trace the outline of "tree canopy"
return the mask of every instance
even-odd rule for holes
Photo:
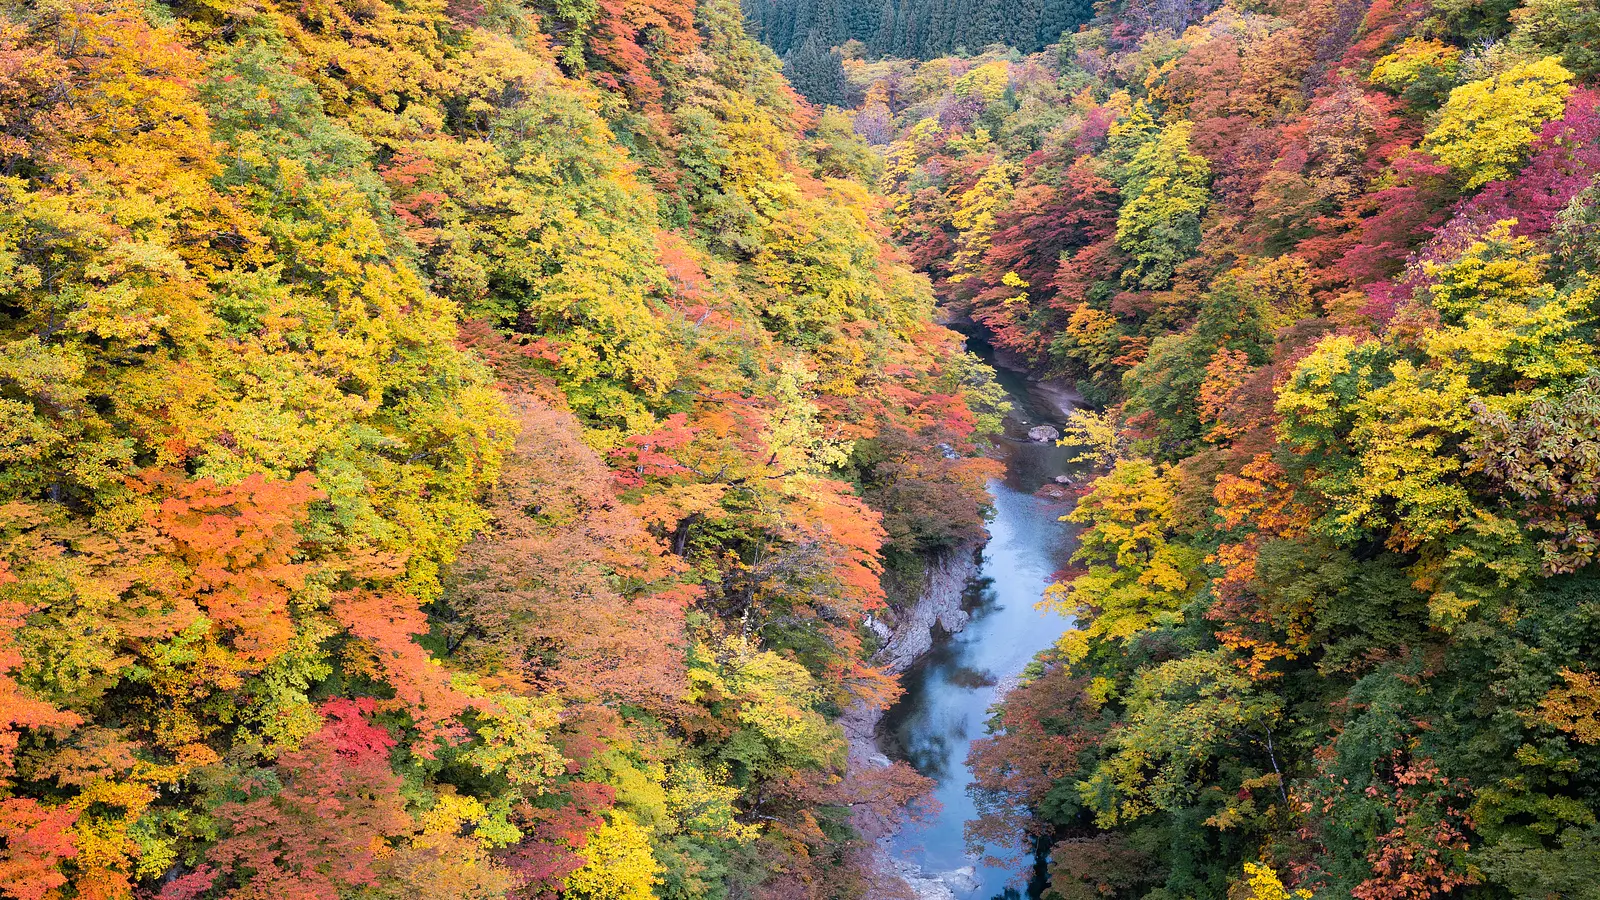
[[[823,128],[728,2],[202,4],[78,0],[0,7],[0,898],[611,898],[844,897],[860,889],[850,806],[869,791],[844,767],[835,715],[847,704],[892,699],[894,681],[872,667],[866,616],[907,599],[880,577],[891,557],[912,592],[918,565],[981,534],[988,463],[977,455],[1001,401],[985,370],[933,322],[930,289],[885,238],[868,149],[847,127]],[[913,795],[924,783],[902,766],[889,776]]]
[[[1077,620],[992,713],[989,732],[972,750],[981,816],[969,836],[1025,854],[1049,847],[1049,895],[1070,898],[1538,898],[1591,896],[1600,777],[1594,730],[1596,459],[1596,181],[1600,171],[1589,5],[1204,4],[1103,3],[1074,31],[1042,45],[869,53],[844,60],[857,94],[856,130],[884,150],[893,229],[951,319],[965,320],[1041,374],[1073,379],[1098,409],[1068,422],[1067,438],[1099,472],[1076,493],[1077,553],[1044,599]]]

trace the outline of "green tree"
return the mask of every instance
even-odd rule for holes
[[[1281,717],[1282,701],[1241,672],[1221,649],[1190,655],[1143,670],[1135,677],[1125,699],[1124,727],[1106,742],[1107,757],[1078,789],[1102,828],[1127,823],[1154,812],[1178,813],[1193,805],[1206,784],[1213,783],[1222,767],[1236,765],[1242,757],[1271,757],[1267,747],[1272,727]],[[1244,777],[1259,777],[1277,762],[1264,758],[1260,767]]]
[[[795,89],[812,102],[820,106],[848,106],[850,89],[839,55],[813,29],[799,47],[788,54],[784,61],[784,74]]]
[[[1125,199],[1117,215],[1116,244],[1133,257],[1134,263],[1122,276],[1128,286],[1151,290],[1163,288],[1170,282],[1177,266],[1194,254],[1201,240],[1200,222],[1210,198],[1209,186],[1210,168],[1206,160],[1190,151],[1190,123],[1180,120],[1162,128],[1154,139],[1144,142],[1133,154],[1121,180]]]

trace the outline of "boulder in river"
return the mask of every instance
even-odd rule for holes
[[[977,890],[981,885],[974,866],[969,865],[947,872],[941,873],[940,879],[950,886],[958,895],[971,893]]]
[[[1029,439],[1035,442],[1047,442],[1059,439],[1059,431],[1054,427],[1047,425],[1040,425],[1029,428],[1028,435]]]
[[[1055,476],[1054,481],[1058,484],[1070,484],[1072,481],[1072,477],[1064,474]]]

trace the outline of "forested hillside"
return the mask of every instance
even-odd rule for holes
[[[839,113],[820,115],[785,85],[773,54],[746,36],[733,0],[604,0],[593,2],[3,0],[0,24],[0,898],[52,898],[839,898],[860,894],[852,805],[894,815],[921,780],[903,766],[846,777],[837,711],[854,702],[885,703],[898,687],[865,663],[875,637],[864,617],[917,590],[924,560],[981,535],[986,473],[974,442],[994,429],[1002,395],[949,331],[930,325],[931,291],[887,242],[871,192],[881,164]]]
[[[790,61],[794,52],[810,41],[823,50],[857,40],[871,56],[930,58],[960,50],[977,53],[995,44],[1033,53],[1057,42],[1064,32],[1072,32],[1091,16],[1093,4],[1085,0],[745,0],[744,7],[750,33]],[[786,64],[785,75],[793,76]]]
[[[1072,514],[1082,545],[1045,601],[1077,616],[1078,624],[994,713],[992,734],[973,753],[986,813],[972,835],[1049,849],[1050,897],[1075,898],[1541,898],[1600,898],[1600,395],[1600,186],[1600,94],[1595,88],[1600,10],[1585,0],[1473,3],[1384,0],[1225,0],[1220,4],[1105,2],[1085,27],[1045,51],[917,60],[856,58],[842,64],[860,97],[855,130],[885,150],[895,233],[945,304],[1041,373],[1074,378],[1097,407],[1069,424],[1067,439],[1101,467]]]
[[[867,661],[933,558],[981,539],[1002,393],[934,314],[964,319],[1039,374],[1074,379],[1093,406],[1066,429],[1096,473],[1072,512],[1082,546],[1046,599],[1079,622],[1005,700],[973,758],[985,813],[972,835],[1049,853],[1050,890],[1060,899],[1600,898],[1600,406],[1600,11],[1591,0],[1351,0],[844,2],[699,0],[0,0],[0,896],[14,900],[851,898],[867,892],[857,815],[894,818],[925,783],[905,766],[848,772],[837,715],[852,704],[888,704],[899,686]]]

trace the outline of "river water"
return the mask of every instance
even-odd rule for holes
[[[1016,373],[997,367],[996,372],[1015,406],[999,444],[1007,474],[989,483],[995,513],[978,575],[967,587],[965,606],[973,617],[963,632],[939,639],[929,654],[901,677],[907,692],[886,715],[879,733],[885,750],[936,781],[941,812],[932,820],[907,826],[895,838],[890,852],[919,866],[928,876],[974,865],[979,885],[975,891],[955,890],[962,899],[1038,897],[1042,886],[1037,864],[1019,864],[1015,870],[985,866],[980,854],[969,855],[962,826],[976,814],[967,790],[973,778],[965,763],[972,740],[984,736],[988,712],[1002,686],[1013,681],[1038,652],[1051,645],[1071,624],[1070,619],[1035,606],[1074,548],[1071,527],[1058,521],[1071,507],[1063,501],[1041,498],[1034,493],[1056,476],[1071,472],[1067,449],[1027,441],[1026,428],[1038,424],[1061,425],[1063,415],[1050,398]],[[973,339],[968,346],[992,362],[988,347]]]

